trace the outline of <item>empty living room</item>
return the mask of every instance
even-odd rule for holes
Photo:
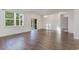
[[[0,9],[0,50],[78,50],[79,48],[79,26],[78,28],[79,22],[79,9]]]

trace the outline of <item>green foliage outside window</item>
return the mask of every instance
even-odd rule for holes
[[[20,14],[20,25],[22,25],[22,16]]]
[[[13,20],[14,16],[14,13],[12,12],[7,12],[6,10],[5,14],[5,18],[12,18]]]
[[[16,13],[16,19],[19,20],[19,15],[20,14]]]
[[[16,20],[16,25],[19,25],[19,20]]]
[[[20,24],[22,25],[22,20],[20,20]]]
[[[10,26],[14,25],[14,13],[10,12],[7,12],[6,10],[5,15],[5,22],[6,26]]]
[[[19,15],[20,14],[16,13],[16,25],[19,25]]]
[[[14,25],[14,20],[6,20],[6,26],[10,26]]]

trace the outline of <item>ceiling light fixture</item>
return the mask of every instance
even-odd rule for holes
[[[42,16],[45,18],[49,17],[45,15],[46,16]]]

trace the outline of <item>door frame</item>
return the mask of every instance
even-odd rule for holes
[[[37,30],[38,26],[37,28],[37,18],[32,18],[31,21],[31,29],[33,30]]]

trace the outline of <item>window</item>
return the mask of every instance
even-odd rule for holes
[[[23,14],[20,14],[16,13],[16,25],[22,26],[23,24]]]
[[[16,25],[20,25],[19,22],[19,15],[20,14],[16,13]]]
[[[6,26],[10,26],[14,25],[14,13],[10,12],[5,12],[5,22]]]
[[[18,26],[22,26],[23,25],[24,15],[24,14],[15,13],[11,12],[5,11],[5,25],[8,26],[15,26],[13,25]]]

